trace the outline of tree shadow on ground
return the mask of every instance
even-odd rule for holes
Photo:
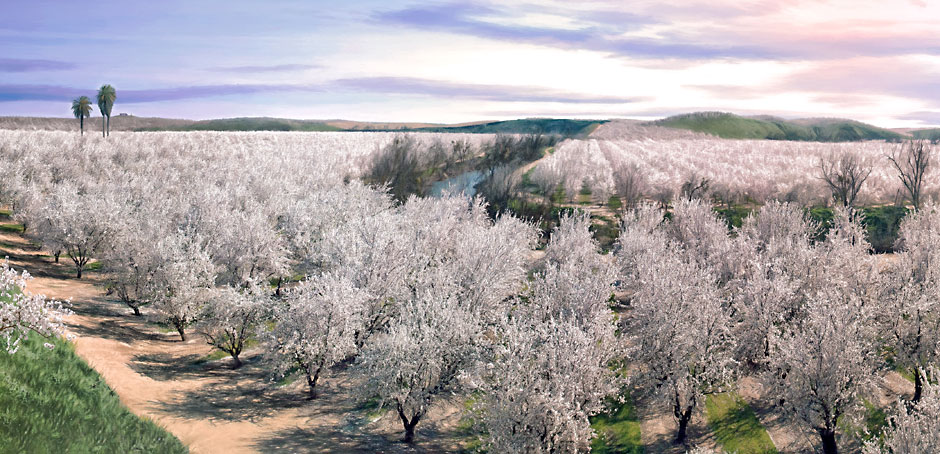
[[[180,378],[176,373],[187,374],[194,378],[214,378],[198,389],[178,392],[170,401],[160,404],[159,409],[164,412],[187,418],[198,418],[231,421],[252,421],[272,415],[280,411],[303,406],[308,403],[304,396],[292,390],[278,387],[270,380],[270,374],[257,364],[258,358],[247,358],[241,368],[232,370],[229,361],[214,361],[202,364],[199,360],[191,360],[176,359],[181,366],[158,361],[150,363],[150,368],[144,367],[147,372],[160,376]],[[161,359],[151,357],[146,359]]]
[[[297,427],[279,431],[257,441],[254,446],[259,452],[319,452],[342,453],[433,453],[460,452],[455,447],[437,443],[425,433],[418,427],[415,443],[410,445],[401,442],[401,436],[397,435],[391,438],[378,434],[371,434],[366,431],[354,433],[334,428],[326,429],[310,430]]]
[[[154,353],[152,354],[143,354],[134,356],[129,364],[130,368],[139,374],[158,381],[166,381],[201,377],[205,370],[203,365],[198,362],[202,357],[196,354],[181,356],[171,353]]]
[[[69,328],[79,336],[103,338],[128,343],[144,341],[172,344],[180,343],[178,337],[165,335],[156,331],[153,327],[149,325],[144,317],[139,317],[121,309],[125,306],[116,301],[100,298],[72,301],[70,308],[76,315],[95,319],[96,323],[88,324],[70,323]]]
[[[39,248],[34,246],[8,242],[4,241],[0,241],[0,259],[6,259],[15,267],[27,267],[31,276],[65,280],[75,280],[75,270],[67,256],[60,259],[60,263],[56,263],[46,256],[42,256],[31,254],[19,254],[11,251],[11,249],[19,249],[28,250],[32,248],[39,251]],[[89,274],[96,273],[86,269],[83,273],[83,281],[89,277]]]

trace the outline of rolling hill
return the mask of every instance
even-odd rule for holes
[[[806,119],[790,120],[769,116],[745,117],[723,112],[698,112],[670,117],[652,122],[652,125],[703,132],[724,138],[739,139],[760,139],[832,142],[874,140],[886,140],[891,141],[902,140],[905,136],[892,131],[852,120],[840,119]]]
[[[568,137],[582,137],[594,131],[596,127],[610,120],[598,120],[535,118],[454,124],[391,122],[369,122],[345,120],[306,120],[260,117],[250,117],[206,120],[195,120],[139,117],[124,114],[112,116],[111,129],[115,131],[382,131],[507,134],[544,134]],[[723,138],[834,142],[876,140],[898,141],[907,138],[940,138],[940,129],[912,130],[910,135],[847,119],[814,118],[790,120],[772,116],[743,116],[721,112],[697,112],[678,115],[650,122],[635,121],[641,127],[653,126],[704,133]],[[18,117],[0,117],[0,129],[51,130],[78,130],[77,120],[68,118]],[[87,122],[86,131],[95,133],[99,116]]]

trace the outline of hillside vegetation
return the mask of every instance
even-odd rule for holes
[[[460,126],[447,126],[416,128],[412,131],[429,132],[463,133],[516,134],[542,134],[559,135],[567,137],[582,136],[588,134],[599,125],[608,122],[604,120],[583,120],[540,118],[524,119],[492,122]]]
[[[129,115],[117,115],[112,118],[112,129],[116,131],[295,131],[308,132],[312,131],[413,132],[467,133],[484,134],[541,134],[568,137],[584,136],[607,120],[584,120],[536,118],[502,121],[468,123],[451,125],[424,123],[368,122],[341,120],[302,120],[264,117],[246,117],[195,121],[195,120],[140,117]],[[0,129],[29,130],[78,130],[78,121],[68,118],[22,117],[0,117]]]
[[[460,133],[487,134],[539,134],[578,138],[583,138],[611,120],[590,120],[547,118],[531,118],[501,121],[479,122],[447,125],[426,123],[374,122],[340,120],[302,120],[264,117],[247,117],[193,121],[182,119],[152,118],[121,114],[112,117],[112,129],[116,131],[345,131]],[[730,139],[762,139],[800,141],[843,142],[874,140],[898,141],[908,137],[899,133],[852,120],[842,119],[806,119],[788,120],[771,116],[745,117],[723,112],[699,112],[674,116],[651,122],[635,122],[639,129],[655,126],[703,133]],[[0,117],[0,129],[47,130],[78,130],[78,123],[72,118]],[[940,129],[912,131],[913,137],[932,139],[940,137]]]
[[[916,130],[911,132],[911,135],[916,139],[922,139],[934,141],[940,141],[940,128],[933,128],[935,129],[930,129]]]
[[[744,117],[724,112],[699,112],[674,116],[650,123],[654,125],[706,133],[723,138],[738,139],[758,139],[831,142],[843,142],[873,140],[883,140],[894,141],[902,139],[906,136],[888,130],[852,120],[834,119],[812,119],[790,120],[767,116],[757,117]]]
[[[124,407],[117,396],[96,372],[75,354],[71,344],[61,340],[53,340],[55,348],[50,351],[44,347],[45,338],[33,334],[14,355],[0,349],[0,453],[61,452],[184,453],[188,451],[178,439],[150,421],[138,418]]]
[[[340,131],[344,129],[319,121],[297,120],[273,118],[232,118],[230,119],[219,119],[199,121],[191,123],[167,127],[158,126],[138,129],[152,131],[167,130],[190,131]]]

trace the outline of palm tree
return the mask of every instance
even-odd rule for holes
[[[92,105],[90,99],[86,96],[82,96],[72,101],[72,111],[75,117],[76,118],[80,119],[80,125],[82,136],[84,132],[84,117],[90,117],[92,109]]]
[[[105,134],[110,135],[110,117],[113,106],[116,99],[116,91],[109,83],[101,86],[97,94],[97,101],[102,117],[102,127],[103,137]],[[105,128],[105,119],[107,119],[107,131]]]

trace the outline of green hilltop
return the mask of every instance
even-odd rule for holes
[[[723,112],[698,112],[674,116],[652,122],[651,125],[690,130],[710,134],[723,138],[738,139],[755,139],[836,142],[873,140],[899,141],[906,137],[889,130],[852,120],[840,119],[811,119],[789,120],[769,116],[745,117]]]

